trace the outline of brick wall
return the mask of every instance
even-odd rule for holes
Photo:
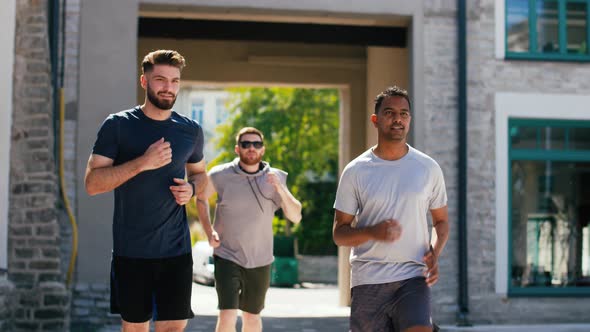
[[[120,315],[113,315],[109,313],[110,307],[110,289],[108,284],[94,283],[84,283],[78,282],[73,291],[72,310],[71,315],[72,325],[79,326],[100,326],[120,323]]]
[[[457,216],[457,153],[458,149],[457,124],[457,57],[456,49],[457,41],[457,29],[455,7],[457,2],[451,1],[435,0],[437,1],[424,1],[424,68],[425,96],[416,96],[416,98],[423,98],[425,107],[423,117],[418,121],[424,121],[424,127],[425,133],[415,133],[419,135],[424,135],[424,144],[423,151],[435,159],[440,165],[443,170],[448,196],[449,218],[451,230],[449,241],[439,261],[441,278],[432,290],[433,304],[432,308],[435,321],[453,323],[457,309],[457,294],[458,290],[457,275],[458,257]]]
[[[13,331],[42,331],[67,330],[69,325],[69,298],[61,268],[64,263],[60,254],[60,227],[57,220],[56,207],[58,189],[53,149],[55,143],[52,124],[53,113],[48,38],[47,1],[20,1],[16,2],[16,15],[13,124],[11,137],[10,197],[8,247],[8,278],[14,284],[12,314]]]
[[[65,15],[66,19],[65,26],[65,53],[59,55],[64,57],[64,79],[63,83],[64,93],[65,114],[64,131],[64,170],[66,190],[70,206],[75,217],[76,214],[76,185],[77,181],[75,148],[76,150],[76,131],[78,111],[78,66],[79,44],[79,30],[80,0],[69,0],[66,2]],[[61,255],[66,263],[62,265],[62,274],[67,273],[72,252],[72,232],[71,223],[65,208],[60,210],[58,217],[60,226],[61,248]]]
[[[589,322],[590,318],[587,314],[587,299],[582,298],[538,297],[509,298],[495,293],[495,221],[495,151],[494,96],[496,92],[555,93],[589,95],[590,84],[587,78],[590,73],[590,67],[580,63],[500,60],[495,58],[495,0],[474,0],[468,2],[467,50],[468,54],[468,188],[467,196],[469,309],[471,320],[476,323],[502,323]],[[425,93],[425,112],[426,130],[425,151],[437,160],[444,170],[449,198],[451,234],[448,246],[440,262],[442,278],[433,289],[433,311],[435,319],[452,324],[457,306],[457,293],[458,257],[456,212],[457,198],[457,138],[456,134],[457,114],[456,5],[454,1],[434,0],[424,1]]]
[[[12,331],[12,312],[13,300],[14,285],[9,281],[4,279],[0,279],[0,331]]]

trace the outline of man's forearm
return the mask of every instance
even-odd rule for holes
[[[432,237],[432,244],[434,252],[437,257],[441,254],[448,240],[449,234],[449,224],[447,220],[443,221],[433,221],[433,225],[434,231]]]
[[[208,180],[207,174],[204,170],[203,172],[201,172],[189,175],[188,180],[188,182],[193,183],[195,192],[193,192],[193,195],[196,196],[204,190],[207,184]]]
[[[333,231],[334,242],[339,246],[355,247],[373,239],[370,233],[369,228],[359,228],[353,227],[348,224],[340,225],[335,227]]]
[[[281,197],[282,201],[282,205],[281,206],[285,215],[288,219],[294,223],[299,223],[302,217],[301,213],[302,207],[301,203],[286,189],[282,189],[278,191],[278,192]]]
[[[201,196],[197,196],[196,203],[197,210],[201,224],[208,238],[210,238],[213,230],[210,220],[210,215],[209,217],[210,211],[209,204],[207,199]]]
[[[127,181],[143,171],[141,157],[140,157],[120,165],[97,168],[88,170],[85,179],[85,183],[86,189],[89,195],[95,195],[111,191],[118,187]]]

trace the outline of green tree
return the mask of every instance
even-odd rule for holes
[[[232,160],[235,156],[234,150],[236,133],[242,128],[248,126],[256,127],[264,133],[266,150],[264,159],[273,166],[289,172],[288,184],[293,194],[301,200],[303,207],[303,218],[301,224],[294,229],[300,245],[300,252],[307,254],[333,254],[336,250],[331,238],[333,191],[335,192],[338,163],[339,92],[335,89],[310,89],[278,87],[274,88],[229,88],[230,96],[228,107],[230,114],[228,122],[218,128],[220,135],[217,141],[218,148],[222,151],[209,165],[212,166]],[[286,228],[283,219],[282,224],[275,222],[275,231],[280,232]],[[315,191],[328,189],[332,192],[326,194]]]

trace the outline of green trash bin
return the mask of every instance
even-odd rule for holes
[[[274,237],[274,245],[273,252],[275,259],[271,267],[271,285],[275,286],[290,287],[298,283],[298,262],[295,256],[295,238],[291,236],[284,236],[278,235]]]
[[[292,236],[276,235],[274,236],[273,251],[273,255],[281,257],[295,257],[295,238]]]
[[[296,258],[292,257],[276,257],[271,267],[271,286],[291,287],[298,283],[298,262]]]

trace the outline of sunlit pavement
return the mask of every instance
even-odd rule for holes
[[[541,325],[486,325],[470,327],[442,326],[440,331],[449,332],[590,332],[590,324],[545,324]]]
[[[348,307],[342,307],[338,305],[338,288],[334,285],[305,284],[301,288],[279,288],[271,287],[267,294],[265,308],[262,312],[264,331],[299,331],[312,332],[317,331],[336,332],[348,331],[348,318],[350,310]],[[193,289],[193,300],[192,304],[193,310],[197,316],[190,322],[186,332],[213,331],[216,321],[217,311],[217,297],[214,287],[205,286],[194,284]]]
[[[304,287],[294,288],[278,288],[272,287],[267,294],[266,307],[262,312],[264,332],[348,332],[348,317],[350,311],[348,307],[339,307],[338,302],[338,288],[334,285],[326,285],[304,284]],[[217,297],[214,287],[193,284],[192,307],[196,315],[194,319],[190,320],[186,332],[214,332],[217,316]],[[590,332],[590,324],[546,324],[542,325],[485,325],[469,327],[458,327],[450,325],[441,325],[441,331],[450,332]],[[120,326],[113,325],[100,328],[98,332],[120,332]],[[241,330],[239,323],[237,331]]]

